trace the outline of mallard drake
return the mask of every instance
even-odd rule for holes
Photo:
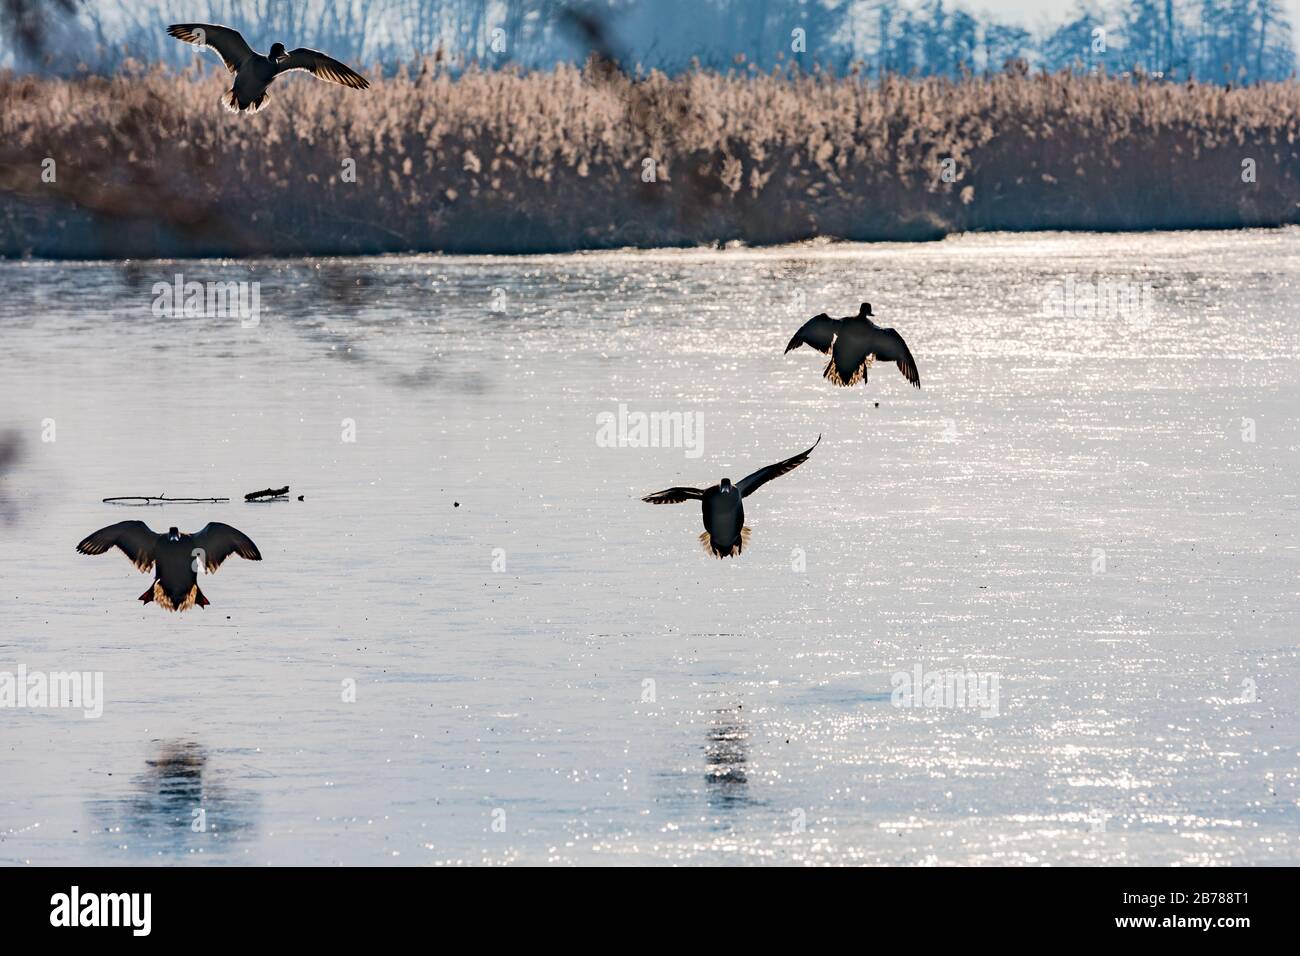
[[[193,23],[170,25],[166,31],[173,37],[201,48],[211,48],[219,54],[229,72],[235,75],[233,86],[221,99],[226,109],[232,112],[256,112],[266,103],[268,86],[278,75],[295,70],[304,70],[321,79],[356,89],[367,89],[370,82],[343,63],[317,51],[305,48],[288,51],[282,43],[273,43],[267,56],[254,52],[238,31],[221,25]]]
[[[235,553],[248,560],[259,561],[263,558],[254,542],[236,528],[220,522],[210,522],[195,534],[182,533],[172,526],[165,535],[153,532],[143,521],[123,521],[98,530],[81,541],[75,549],[82,554],[99,555],[117,546],[141,572],[155,571],[155,581],[138,599],[145,604],[154,602],[170,611],[184,611],[195,605],[205,607],[210,603],[198,587],[197,576],[200,563],[211,573],[215,572],[226,558]]]
[[[821,439],[820,434],[814,445],[801,454],[763,468],[751,474],[734,484],[727,478],[706,489],[687,487],[674,487],[645,496],[642,500],[654,504],[675,504],[690,500],[701,500],[704,530],[699,539],[705,550],[719,558],[731,557],[741,554],[750,536],[750,529],[744,523],[743,499],[771,480],[787,473],[806,461]]]
[[[795,334],[785,349],[786,353],[805,344],[831,356],[824,371],[824,377],[837,386],[852,386],[859,381],[866,382],[868,369],[874,360],[893,361],[904,376],[915,387],[920,388],[919,374],[914,359],[901,335],[891,328],[878,327],[872,320],[873,315],[870,303],[862,303],[858,315],[834,319],[823,313],[808,320]]]

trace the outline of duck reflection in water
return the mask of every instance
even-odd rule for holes
[[[210,767],[206,749],[191,740],[158,740],[153,755],[145,761],[145,770],[134,780],[134,792],[126,798],[95,800],[87,806],[100,834],[111,836],[122,850],[155,854],[219,851],[242,832],[253,830],[257,799],[252,794],[229,791]]]
[[[706,737],[705,751],[706,779],[709,803],[717,809],[750,803],[746,770],[748,733],[742,710],[743,704],[716,710]]]

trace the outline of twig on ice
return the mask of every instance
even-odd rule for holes
[[[289,491],[289,486],[285,486],[277,489],[266,489],[249,493],[244,496],[246,503],[260,499],[282,497],[287,495]]]
[[[228,502],[230,498],[187,498],[183,497],[177,498],[172,498],[161,495],[159,496],[128,496],[106,497],[101,500],[105,503],[117,503],[121,504],[136,503],[132,506],[146,506],[153,502],[162,503],[215,503]]]

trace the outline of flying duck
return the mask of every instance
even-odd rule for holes
[[[220,25],[192,23],[170,25],[167,31],[173,37],[201,48],[209,47],[219,54],[229,72],[235,74],[234,87],[221,97],[226,109],[232,112],[257,112],[267,101],[267,88],[278,75],[295,70],[305,70],[318,78],[356,89],[367,89],[370,85],[365,78],[341,62],[314,50],[303,48],[287,51],[283,43],[273,43],[267,56],[254,52],[237,30]]]
[[[816,443],[805,452],[780,462],[762,468],[733,485],[730,479],[724,478],[718,484],[705,489],[686,487],[674,487],[645,496],[642,500],[654,504],[676,504],[691,499],[702,499],[702,511],[705,530],[698,538],[706,551],[719,558],[740,555],[750,536],[750,528],[744,525],[744,510],[742,500],[767,482],[792,470],[806,461],[821,439],[820,434]]]
[[[860,380],[866,383],[868,370],[875,359],[894,361],[904,377],[919,389],[920,381],[915,361],[902,337],[894,329],[878,327],[872,320],[873,315],[870,303],[862,303],[858,315],[834,319],[823,313],[808,320],[795,334],[786,347],[786,353],[805,344],[831,356],[824,371],[824,377],[837,386],[852,386]]]
[[[214,573],[231,553],[248,560],[261,561],[261,555],[253,541],[236,529],[224,523],[210,522],[195,534],[183,534],[174,526],[165,535],[154,533],[143,521],[123,521],[98,530],[81,541],[75,549],[81,554],[100,555],[116,545],[142,573],[155,569],[155,581],[138,599],[144,603],[155,602],[169,611],[184,611],[195,605],[205,607],[210,603],[199,589],[197,582],[198,562],[202,560],[208,573]]]

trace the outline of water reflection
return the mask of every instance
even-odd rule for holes
[[[376,298],[371,289],[375,279],[369,272],[364,272],[348,261],[331,261],[318,264],[316,270],[318,274],[321,288],[333,303],[337,310],[341,310],[345,313],[355,313],[372,306]]]
[[[6,487],[6,475],[17,472],[22,456],[23,442],[19,432],[15,429],[0,432],[0,523],[13,523],[17,518],[19,508],[15,494]]]
[[[707,794],[710,806],[716,809],[725,809],[750,803],[746,770],[748,730],[744,721],[743,705],[716,710],[706,737],[705,755]]]
[[[206,748],[191,740],[157,740],[153,755],[145,761],[144,771],[133,780],[133,793],[126,798],[89,800],[86,807],[99,835],[110,838],[119,849],[161,855],[194,852],[212,853],[228,849],[233,841],[254,830],[258,802],[253,794],[229,789],[222,781],[222,774],[212,769]]]

